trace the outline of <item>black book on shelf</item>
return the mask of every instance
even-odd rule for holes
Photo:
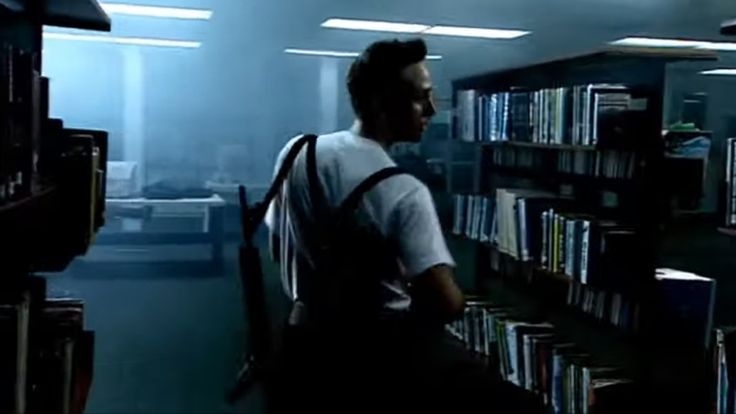
[[[28,276],[16,280],[6,281],[0,293],[0,338],[4,338],[0,342],[0,412],[6,413],[26,412],[30,382],[29,375],[32,370],[33,362],[29,356],[31,351],[31,345],[36,342],[38,334],[37,329],[38,316],[36,311],[38,304],[42,302],[46,291],[46,283],[44,278]]]
[[[18,300],[0,305],[0,337],[4,338],[0,343],[0,412],[8,413],[25,412],[28,372],[28,355],[31,299],[27,293],[23,293]]]
[[[40,344],[33,355],[35,361],[34,380],[29,407],[29,412],[83,412],[91,381],[94,334],[84,330],[84,305],[81,300],[70,298],[48,299],[43,305],[41,325]]]
[[[715,280],[687,272],[663,268],[656,271],[656,313],[660,335],[664,338],[676,341],[685,346],[708,349],[710,344],[716,286]]]

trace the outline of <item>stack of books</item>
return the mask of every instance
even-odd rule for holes
[[[561,144],[594,146],[603,141],[602,125],[606,123],[607,119],[625,111],[638,110],[641,103],[632,98],[630,91],[624,85],[600,84],[588,84],[572,87],[537,90],[514,90],[510,92],[487,94],[477,90],[462,90],[457,92],[456,101],[456,132],[459,139],[465,141],[516,141],[549,144]]]
[[[83,304],[80,300],[69,298],[50,299],[45,297],[45,280],[35,277],[29,277],[0,294],[0,329],[3,339],[0,343],[0,412],[7,413],[83,413],[91,383],[94,347],[94,333],[84,330],[83,313]]]
[[[573,344],[560,339],[556,334],[554,325],[544,322],[532,322],[516,316],[514,310],[488,301],[469,301],[463,318],[447,326],[447,330],[469,349],[498,369],[503,379],[540,396],[552,412],[561,414],[576,413],[615,412],[612,408],[625,409],[627,403],[633,409],[634,382],[625,375],[620,367],[596,364],[591,357]]]
[[[49,99],[42,92],[42,79],[36,65],[37,55],[9,45],[0,43],[0,204],[26,197],[31,194],[38,156],[42,113],[42,108]]]

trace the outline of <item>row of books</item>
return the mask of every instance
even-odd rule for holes
[[[552,272],[564,274],[573,280],[586,284],[611,287],[607,281],[613,278],[622,279],[636,270],[626,264],[636,261],[638,240],[635,227],[613,220],[601,220],[589,215],[561,213],[552,208],[541,213],[541,248],[539,252],[539,266]],[[526,211],[528,204],[540,204],[533,198],[520,198],[516,207]],[[528,250],[531,243],[522,235],[522,248]],[[535,227],[531,222],[527,226]],[[544,205],[548,200],[542,199]]]
[[[641,102],[632,98],[631,92],[624,85],[606,84],[589,84],[579,86],[538,90],[524,90],[518,88],[509,92],[487,94],[477,90],[462,90],[457,92],[456,101],[456,132],[459,139],[465,141],[518,141],[551,144],[565,144],[594,146],[617,135],[610,127],[615,124],[610,121],[623,112],[634,110],[640,110]]]
[[[454,209],[452,231],[454,235],[467,237],[472,240],[483,242],[489,242],[495,239],[496,230],[495,226],[497,222],[495,219],[495,198],[476,195],[469,195],[457,194],[453,196],[454,202]]]
[[[641,320],[641,308],[638,303],[628,296],[616,291],[603,289],[596,286],[582,284],[573,281],[566,287],[567,291],[564,304],[580,313],[585,314],[601,322],[616,327],[623,332],[638,332]],[[502,256],[500,252],[494,251],[491,255],[491,269],[498,274],[505,274],[507,267],[502,265]],[[559,303],[562,303],[563,298],[559,298]],[[546,278],[549,275],[541,275]],[[535,267],[537,273],[539,268]]]
[[[572,174],[599,178],[630,179],[635,177],[637,163],[637,155],[631,151],[607,150],[596,151],[568,150],[561,149],[553,152],[541,151],[537,148],[513,147],[499,147],[494,149],[492,156],[492,165],[497,167],[551,171],[564,174]]]
[[[643,280],[652,276],[656,282],[656,306],[662,310],[660,314],[672,316],[667,323],[677,321],[678,328],[671,330],[681,333],[682,341],[701,346],[708,343],[716,288],[715,280],[689,273],[659,268],[654,275],[647,275],[646,261],[642,259],[642,240],[634,226],[615,220],[602,219],[592,215],[577,213],[571,200],[551,194],[534,190],[498,188],[495,198],[472,195],[455,195],[454,233],[491,244],[499,253],[543,271],[566,276],[571,282],[567,300],[568,305],[627,331],[637,331],[641,320],[640,308],[635,298]],[[497,263],[494,270],[501,271]]]
[[[45,83],[36,67],[37,55],[7,44],[0,43],[0,204],[26,197],[31,194],[38,156],[41,129],[42,109],[48,103],[47,88],[42,87]]]
[[[601,365],[594,362],[591,357],[574,344],[561,340],[555,333],[555,326],[545,322],[531,322],[517,315],[516,310],[486,301],[469,301],[463,317],[446,328],[468,348],[489,361],[493,366],[497,366],[503,379],[525,389],[538,394],[554,414],[584,414],[600,412],[618,412],[633,402],[634,382],[626,376],[619,367]]]
[[[736,138],[728,138],[727,143],[726,178],[726,226],[736,226]]]
[[[5,288],[0,299],[0,330],[3,339],[0,343],[0,412],[20,414],[27,413],[83,413],[91,382],[94,346],[94,333],[85,330],[83,321],[84,305],[80,300],[69,298],[45,298],[45,282],[42,278],[28,277],[17,286]]]
[[[578,283],[572,283],[569,288],[566,303],[567,305],[593,317],[598,320],[617,327],[622,331],[627,332],[638,332],[640,327],[641,317],[641,307],[637,302],[628,298],[623,294],[616,292],[608,291],[591,286]]]

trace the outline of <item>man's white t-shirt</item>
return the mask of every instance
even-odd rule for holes
[[[444,264],[454,266],[454,262],[445,241],[430,192],[424,184],[411,175],[401,174],[382,181],[364,195],[356,212],[373,226],[387,242],[396,246],[395,257],[380,258],[397,266],[389,266],[380,272],[381,306],[387,313],[407,311],[412,301],[407,291],[407,283],[433,266]],[[384,168],[397,166],[383,147],[376,141],[357,135],[357,126],[349,130],[321,136],[317,139],[316,158],[318,174],[327,209],[336,210],[353,190],[368,177]],[[306,164],[306,145],[301,151],[281,192],[270,206],[265,221],[271,231],[279,235],[281,243],[279,250],[284,289],[296,301],[301,261],[296,260],[297,252],[309,260],[314,247],[304,242],[315,228]],[[301,137],[296,137],[285,146],[278,157],[275,169],[277,173],[291,146]],[[362,255],[360,260],[376,260],[375,256]],[[363,265],[357,260],[353,265],[358,269]]]

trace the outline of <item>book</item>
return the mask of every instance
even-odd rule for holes
[[[467,208],[466,206],[467,200],[467,196],[459,194],[455,194],[453,197],[454,201],[453,222],[452,233],[457,236],[464,234],[466,212]]]
[[[26,395],[28,383],[28,359],[30,308],[31,298],[29,292],[23,292],[16,302],[0,305],[0,334],[4,339],[0,345],[0,412],[15,413],[24,413],[26,409]]]
[[[736,138],[728,138],[726,148],[726,174],[725,178],[726,182],[726,208],[725,221],[727,227],[736,226]]]
[[[689,344],[707,349],[710,345],[716,286],[716,280],[687,272],[664,268],[656,269],[655,275],[659,314],[667,316],[660,326],[664,335],[669,338],[675,338],[685,344]]]
[[[714,404],[715,414],[730,414],[736,411],[736,392],[734,388],[736,377],[736,362],[734,355],[736,355],[736,328],[732,327],[720,327],[714,330],[715,339],[713,357],[714,355],[715,392],[714,394],[715,400]]]
[[[554,327],[548,323],[539,323],[519,322],[512,325],[510,335],[506,338],[510,341],[511,357],[512,374],[511,381],[520,387],[524,387],[526,383],[526,367],[530,367],[531,363],[527,364],[524,343],[526,335],[541,334],[552,334]]]
[[[552,363],[552,379],[551,390],[552,412],[556,414],[566,414],[572,412],[572,408],[570,404],[570,385],[571,379],[569,375],[569,369],[572,359],[576,359],[587,358],[586,354],[582,352],[572,344],[565,344],[553,348]]]
[[[631,412],[636,409],[636,402],[639,398],[635,391],[635,385],[633,381],[625,378],[620,378],[616,379],[596,379],[592,380],[589,386],[589,395],[588,399],[589,405],[585,413],[606,414],[614,414],[627,412]]]

